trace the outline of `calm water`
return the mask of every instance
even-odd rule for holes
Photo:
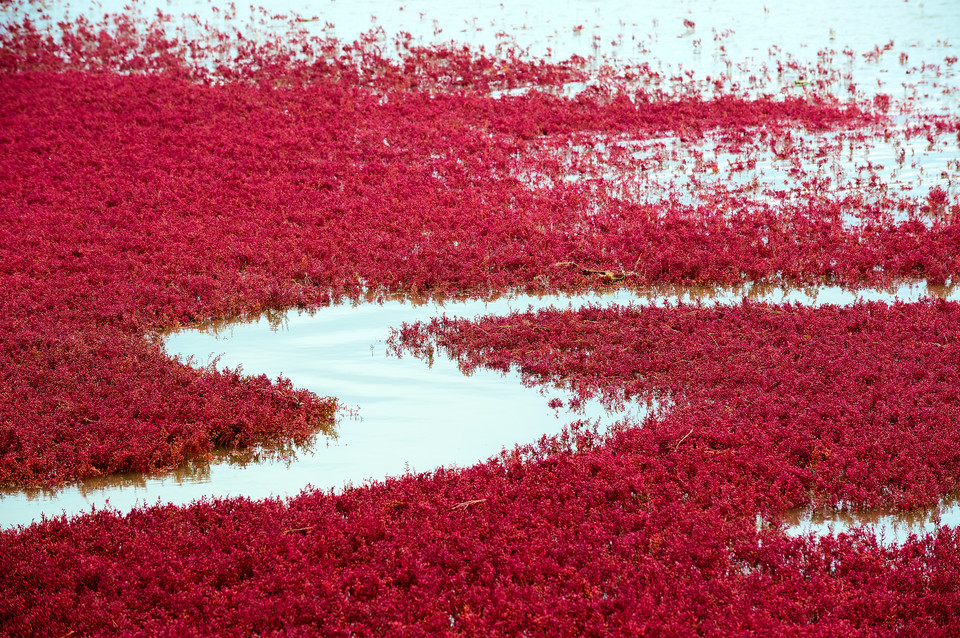
[[[401,301],[334,306],[311,313],[291,312],[280,322],[265,319],[216,329],[183,330],[166,337],[166,349],[171,354],[204,366],[219,355],[218,367],[242,367],[246,374],[282,375],[319,394],[336,396],[344,406],[333,438],[321,438],[314,447],[286,458],[249,462],[224,454],[212,464],[189,464],[172,473],[159,476],[136,474],[97,478],[56,491],[11,491],[0,495],[0,520],[4,526],[28,523],[44,515],[72,514],[109,505],[121,511],[156,502],[188,503],[203,496],[291,496],[309,486],[330,489],[412,471],[427,471],[443,466],[474,464],[515,445],[534,442],[545,434],[558,434],[567,423],[584,417],[607,425],[624,416],[641,417],[646,409],[635,405],[626,413],[609,414],[597,403],[587,404],[583,413],[548,407],[550,398],[571,398],[562,391],[524,387],[519,375],[479,370],[467,378],[449,358],[438,352],[431,366],[418,358],[389,355],[385,343],[392,327],[441,315],[467,317],[549,307],[578,307],[588,304],[656,304],[698,301],[719,304],[739,303],[746,294],[759,301],[846,304],[859,300],[913,300],[932,294],[960,300],[960,292],[917,285],[886,291],[861,291],[858,295],[835,287],[812,290],[756,289],[711,289],[638,293],[618,291],[603,295],[529,297],[519,296],[490,301],[412,303]]]
[[[784,523],[788,525],[787,534],[794,536],[809,533],[820,535],[841,532],[860,525],[867,526],[874,531],[880,541],[885,545],[902,544],[911,534],[920,535],[932,532],[941,526],[957,527],[960,523],[960,498],[952,496],[942,500],[937,506],[907,512],[879,511],[816,511],[798,510],[790,512],[784,517]]]

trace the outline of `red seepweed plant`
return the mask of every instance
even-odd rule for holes
[[[848,307],[759,304],[746,301],[738,306],[591,307],[575,312],[551,309],[476,320],[440,318],[404,327],[394,333],[391,345],[396,352],[427,356],[439,348],[449,353],[467,373],[478,366],[500,370],[519,369],[529,383],[573,389],[576,402],[599,395],[611,406],[627,402],[649,402],[660,406],[643,426],[683,436],[682,446],[716,456],[737,475],[758,471],[757,490],[770,489],[779,508],[810,506],[876,507],[891,503],[906,509],[929,504],[960,487],[954,469],[960,454],[960,435],[951,431],[959,406],[954,352],[960,345],[957,328],[960,307],[951,302],[933,301],[911,304],[859,303]]]
[[[957,135],[958,118],[920,112],[907,100],[842,98],[843,74],[783,59],[780,74],[811,73],[802,94],[780,95],[756,79],[749,92],[729,89],[730,79],[665,78],[647,66],[615,69],[578,59],[545,63],[512,51],[498,57],[453,45],[419,47],[400,37],[391,52],[375,36],[347,44],[301,33],[259,41],[197,25],[198,35],[175,31],[163,14],[143,21],[122,15],[45,27],[26,20],[4,24],[0,38],[0,477],[5,486],[53,484],[111,472],[161,470],[220,446],[306,440],[331,419],[336,403],[278,381],[188,365],[165,356],[157,334],[190,323],[240,317],[372,293],[487,294],[512,290],[571,291],[618,285],[781,283],[883,285],[906,277],[951,282],[959,272],[958,202],[950,183],[894,190],[874,161],[845,166],[841,153],[894,138],[903,151],[919,139],[932,148]],[[52,519],[0,534],[0,632],[10,635],[500,633],[586,634],[791,633],[808,635],[957,633],[958,541],[951,528],[889,548],[867,531],[819,539],[786,537],[779,516],[795,506],[911,506],[931,502],[957,488],[956,303],[925,302],[812,308],[758,305],[556,311],[407,327],[399,333],[398,348],[446,347],[467,366],[519,367],[536,383],[562,383],[612,400],[659,400],[664,411],[603,436],[583,427],[471,467],[390,479],[331,494],[309,492],[287,502],[235,499]],[[785,174],[773,183],[761,169],[767,163]]]

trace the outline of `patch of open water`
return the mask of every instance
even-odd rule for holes
[[[960,526],[960,497],[954,495],[943,499],[936,506],[907,511],[879,510],[852,511],[838,510],[813,511],[802,509],[790,511],[783,518],[783,522],[787,525],[786,534],[794,536],[810,533],[819,536],[844,532],[858,526],[865,526],[872,530],[883,545],[901,545],[912,535],[918,536],[934,532],[941,526],[955,527]]]
[[[629,405],[626,412],[609,413],[595,400],[576,412],[548,407],[550,398],[570,399],[563,391],[524,386],[519,374],[479,370],[467,378],[446,355],[438,352],[430,365],[418,358],[389,355],[386,344],[391,328],[440,315],[470,317],[549,307],[576,308],[586,305],[691,303],[734,304],[746,297],[773,303],[849,304],[858,300],[909,301],[932,295],[960,301],[960,290],[916,284],[889,290],[851,291],[835,287],[799,289],[748,286],[741,289],[670,289],[641,292],[618,289],[606,293],[571,296],[512,296],[491,300],[413,302],[406,300],[336,305],[311,312],[290,312],[286,316],[212,328],[185,329],[169,335],[165,342],[168,353],[199,365],[241,366],[246,374],[282,375],[318,394],[336,396],[343,407],[334,438],[320,438],[312,448],[298,450],[282,458],[271,454],[259,459],[221,453],[210,463],[190,463],[164,475],[123,474],[89,480],[57,490],[9,490],[0,494],[0,526],[28,524],[41,518],[110,507],[125,513],[139,505],[159,503],[185,504],[203,497],[243,497],[292,496],[306,488],[341,489],[344,485],[443,467],[472,465],[515,445],[536,442],[541,436],[556,434],[576,419],[596,420],[602,429],[625,416],[641,418],[649,407]]]

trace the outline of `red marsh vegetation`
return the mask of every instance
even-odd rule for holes
[[[302,33],[258,40],[210,28],[187,38],[162,14],[145,21],[122,15],[43,27],[28,20],[7,21],[0,33],[0,483],[7,486],[49,485],[120,471],[159,471],[221,447],[305,440],[330,423],[336,404],[290,384],[166,358],[158,334],[192,322],[248,316],[369,294],[485,295],[513,290],[570,291],[617,285],[766,283],[880,285],[907,278],[952,282],[960,271],[960,212],[950,170],[934,185],[885,189],[882,168],[870,160],[826,176],[815,159],[892,139],[941,149],[956,142],[959,118],[919,112],[911,100],[859,99],[827,70],[797,90],[660,76],[648,67],[598,67],[581,58],[546,63],[515,52],[495,55],[454,45],[416,46],[402,37],[386,46],[376,33],[350,44]],[[7,635],[314,635],[746,633],[947,635],[958,632],[960,546],[952,528],[886,548],[868,531],[818,539],[786,537],[779,516],[793,506],[927,505],[958,487],[956,303],[806,308],[745,303],[732,308],[587,309],[412,326],[398,334],[398,349],[448,348],[467,366],[520,367],[534,383],[568,383],[585,395],[662,400],[663,411],[602,436],[584,426],[471,467],[389,479],[335,493],[308,492],[290,501],[219,500],[55,519],[0,533],[0,633]],[[695,193],[638,197],[653,166],[691,177]],[[637,156],[627,143],[674,139],[689,155]],[[742,177],[767,161],[788,175],[776,185]]]

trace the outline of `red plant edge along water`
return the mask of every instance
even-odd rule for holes
[[[632,201],[595,179],[539,184],[521,176],[563,176],[559,149],[592,137],[674,135],[692,141],[717,131],[744,142],[763,137],[789,162],[791,130],[827,130],[868,138],[890,130],[882,108],[846,103],[825,92],[815,98],[711,96],[640,73],[652,90],[626,90],[609,83],[569,98],[549,91],[586,73],[577,60],[551,66],[436,47],[385,58],[368,42],[346,49],[318,40],[296,42],[324,55],[322,64],[287,55],[291,49],[240,42],[232,65],[201,65],[157,23],[141,38],[136,24],[120,20],[97,29],[76,22],[52,40],[28,24],[5,25],[0,46],[2,233],[0,321],[0,481],[9,485],[48,484],[116,471],[162,469],[221,445],[307,437],[330,418],[334,404],[288,384],[172,362],[151,334],[191,322],[322,303],[366,291],[476,294],[513,289],[562,290],[661,283],[821,282],[880,284],[905,276],[944,282],[957,275],[957,199],[946,191],[871,199],[823,194],[812,179],[800,179],[782,194],[722,187],[697,200]],[[882,547],[866,530],[833,538],[786,538],[778,514],[796,505],[926,504],[956,487],[954,303],[929,303],[831,309],[749,305],[716,311],[687,307],[543,314],[419,328],[404,338],[414,348],[430,335],[473,365],[518,365],[539,381],[573,382],[583,392],[669,397],[675,404],[663,417],[601,437],[584,428],[469,468],[389,479],[330,495],[311,491],[288,502],[229,500],[55,519],[0,533],[0,630],[9,635],[279,633],[748,633],[955,633],[958,539],[950,528],[896,547]],[[955,135],[955,120],[929,120],[911,135]],[[495,98],[490,88],[534,87],[523,95]]]

